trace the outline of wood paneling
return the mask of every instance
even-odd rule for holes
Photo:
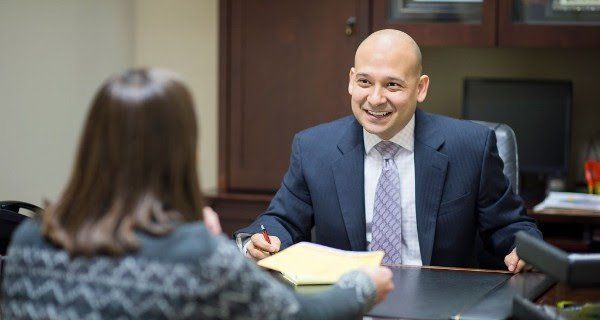
[[[257,216],[266,210],[273,196],[267,195],[241,194],[228,193],[220,193],[216,195],[207,195],[207,204],[213,208],[219,215],[223,232],[231,237],[233,232],[249,225],[254,221]]]
[[[218,100],[219,106],[218,119],[219,123],[218,130],[218,143],[219,147],[218,156],[218,192],[226,192],[228,176],[229,150],[228,138],[230,129],[229,124],[229,100],[230,90],[229,81],[230,77],[229,73],[230,55],[230,38],[229,36],[230,30],[229,26],[231,22],[229,14],[230,10],[230,5],[229,1],[221,0],[219,3],[219,45],[218,66],[219,70],[218,79],[219,83],[218,94]]]
[[[347,92],[348,72],[353,63],[354,50],[367,34],[368,26],[368,7],[365,1],[338,1],[332,0],[298,1],[232,0],[221,2],[221,59],[221,64],[220,115],[220,176],[219,183],[221,191],[235,191],[272,192],[278,188],[288,164],[293,135],[300,130],[350,114],[349,96]],[[348,17],[356,17],[355,33],[349,36],[344,33]]]

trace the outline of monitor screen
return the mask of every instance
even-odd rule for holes
[[[531,80],[493,79],[465,79],[464,85],[463,108],[463,115],[464,119],[504,123],[510,126],[514,130],[517,141],[520,172],[556,175],[567,175],[570,145],[570,124],[572,93],[571,81]]]

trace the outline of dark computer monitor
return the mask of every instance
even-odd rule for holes
[[[518,156],[520,171],[524,173],[541,174],[555,176],[563,176],[567,175],[570,146],[570,127],[572,96],[572,85],[570,81],[534,80],[494,79],[468,78],[464,81],[463,115],[465,119],[504,123],[509,125],[515,131],[518,148]]]

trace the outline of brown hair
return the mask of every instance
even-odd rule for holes
[[[196,118],[192,98],[186,87],[178,78],[164,70],[148,69],[134,69],[112,77],[103,84],[93,101],[85,123],[71,176],[60,199],[54,204],[49,206],[42,218],[42,232],[47,239],[74,255],[90,256],[96,254],[120,255],[138,248],[135,231],[140,230],[156,235],[167,235],[177,223],[199,220],[201,216],[202,198],[198,180],[196,157],[197,135]]]

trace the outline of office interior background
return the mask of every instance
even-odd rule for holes
[[[266,61],[261,61],[260,48],[252,47],[253,38],[235,39],[244,30],[246,35],[259,34],[274,21],[297,31],[306,23],[305,35],[274,31],[273,45],[292,46],[298,54],[288,58],[289,63],[286,69],[265,70],[259,79],[269,79],[285,88],[294,88],[288,80],[290,74],[313,74],[314,69],[294,66],[294,59],[300,59],[328,41],[323,35],[339,33],[342,38],[349,22],[345,17],[356,16],[351,24],[353,40],[349,47],[354,48],[361,38],[380,25],[388,26],[377,17],[382,1],[358,1],[294,2],[306,9],[265,20],[254,15],[264,9],[252,8],[253,4],[267,6],[269,1],[163,0],[18,0],[0,0],[0,200],[22,200],[42,206],[44,199],[56,200],[69,175],[81,127],[91,99],[102,81],[112,74],[133,66],[165,67],[181,74],[188,83],[196,102],[200,127],[200,168],[202,189],[218,204],[218,200],[238,200],[251,206],[221,205],[227,230],[246,224],[266,204],[276,185],[270,181],[280,180],[288,162],[276,163],[274,173],[257,182],[256,189],[235,174],[251,174],[242,167],[230,168],[232,157],[246,152],[243,147],[236,151],[235,141],[259,141],[272,135],[281,135],[278,159],[288,159],[292,132],[304,128],[295,123],[282,134],[277,127],[287,125],[285,114],[303,114],[296,106],[282,105],[276,114],[253,124],[262,128],[260,132],[232,128],[240,120],[228,113],[242,98],[262,99],[268,104],[273,92],[261,91],[258,97],[244,91],[256,88],[239,82],[253,79],[236,77],[231,68],[248,69],[254,64],[261,66],[270,64],[269,46],[264,46]],[[563,80],[572,82],[572,98],[568,173],[564,177],[566,191],[580,189],[584,182],[583,165],[589,139],[600,132],[600,99],[597,91],[597,76],[600,66],[598,40],[590,37],[587,45],[585,32],[574,45],[564,43],[534,46],[523,44],[504,45],[498,41],[499,26],[495,25],[489,30],[494,38],[472,43],[422,45],[424,72],[432,78],[428,98],[419,106],[424,110],[458,118],[462,116],[464,79],[469,78],[491,78]],[[353,55],[353,49],[337,59],[340,74],[326,79],[341,79],[340,83],[326,87],[340,90],[318,94],[335,96],[335,101],[348,101],[331,110],[330,101],[310,107],[311,112],[322,107],[329,121],[351,112],[345,83]],[[336,5],[351,3],[350,13],[343,18],[326,16],[327,12],[315,10],[317,3],[323,3],[334,13]],[[330,21],[328,32],[310,27],[312,21]],[[240,220],[227,211],[236,208],[251,211]],[[504,0],[485,0],[486,6],[493,3],[492,13],[504,6]],[[252,163],[269,163],[271,148]],[[317,124],[316,118],[307,117],[299,120],[307,126]],[[308,48],[294,41],[308,38],[314,39]],[[244,109],[262,115],[265,111]],[[285,15],[296,17],[286,20]]]

